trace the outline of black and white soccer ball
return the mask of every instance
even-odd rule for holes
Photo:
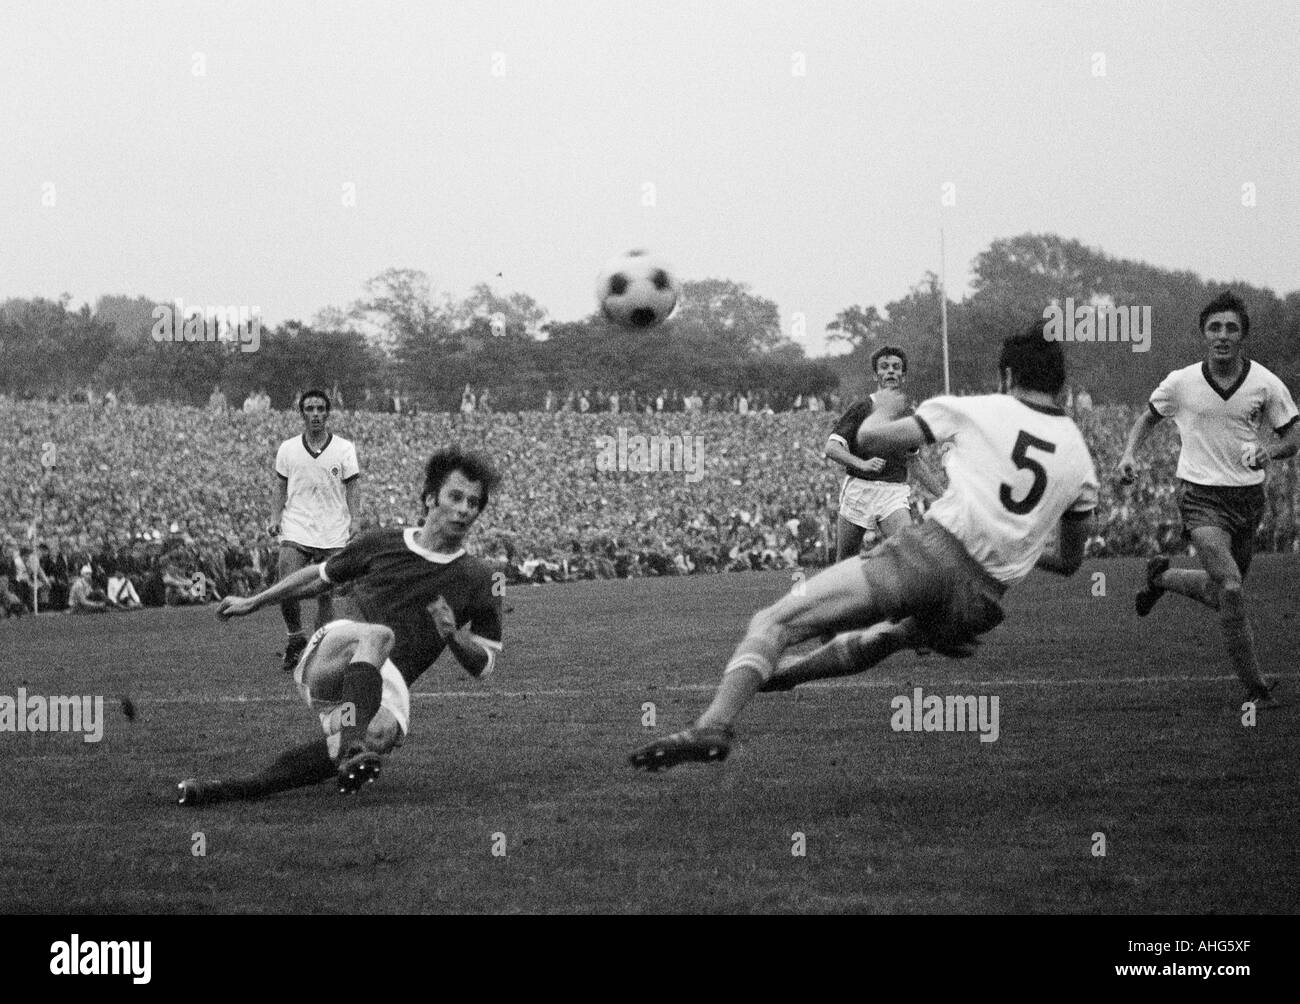
[[[679,288],[671,268],[658,256],[643,250],[632,250],[613,259],[601,270],[597,283],[597,298],[602,314],[612,322],[626,328],[645,330],[661,323],[673,313],[679,299]]]

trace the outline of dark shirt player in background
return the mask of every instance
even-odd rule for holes
[[[907,358],[902,348],[883,346],[871,355],[871,365],[877,384],[877,392],[851,406],[839,419],[826,444],[824,455],[845,468],[846,474],[841,488],[837,524],[836,560],[841,561],[860,552],[867,529],[889,538],[913,522],[910,502],[909,466],[916,463],[920,451],[891,452],[881,456],[872,456],[857,446],[856,432],[876,407],[876,394],[883,390],[902,391],[906,382]],[[915,472],[925,489],[935,498],[943,494],[943,487],[933,483],[923,466],[915,465]],[[885,416],[894,419],[913,412],[910,406],[903,413]]]

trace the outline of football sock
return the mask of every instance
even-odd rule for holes
[[[1168,591],[1180,594],[1197,601],[1216,610],[1220,608],[1218,591],[1206,571],[1192,569],[1168,569],[1157,578],[1158,586]]]
[[[785,682],[799,683],[860,673],[872,668],[890,655],[906,647],[912,639],[910,634],[902,625],[886,622],[867,629],[842,634],[803,657],[779,669],[773,676]]]
[[[222,782],[223,798],[228,799],[252,799],[282,791],[318,783],[336,777],[337,765],[329,755],[327,741],[322,737],[285,751],[259,773],[245,778],[229,779]]]
[[[1245,611],[1244,599],[1241,593],[1225,591],[1222,596],[1221,622],[1227,650],[1235,671],[1244,686],[1252,692],[1264,686],[1254,642],[1253,630]]]
[[[773,672],[775,662],[780,654],[775,645],[758,636],[747,636],[739,645],[724,672],[723,679],[709,707],[697,721],[696,725],[730,725],[756,693],[762,684]]]
[[[382,677],[379,668],[365,661],[354,661],[349,663],[343,674],[341,685],[341,701],[353,705],[355,713],[351,718],[343,717],[339,731],[341,742],[340,752],[345,753],[351,746],[364,743],[367,727],[379,708],[382,700]]]

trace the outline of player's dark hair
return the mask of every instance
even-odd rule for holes
[[[308,399],[313,398],[319,398],[323,400],[326,408],[327,414],[331,412],[331,402],[329,396],[325,391],[318,389],[310,389],[302,393],[299,399],[298,406],[301,414],[305,414],[305,404]]]
[[[1016,385],[1025,389],[1055,394],[1060,392],[1065,382],[1065,368],[1064,351],[1060,342],[1049,339],[1046,333],[1047,320],[1039,319],[1021,334],[1006,337],[998,361],[999,374],[1010,368]]]
[[[492,492],[498,485],[501,478],[491,463],[483,454],[453,446],[435,452],[427,462],[424,482],[420,498],[426,516],[428,511],[427,498],[431,493],[436,497],[452,472],[460,471],[467,480],[480,484],[482,491],[481,513],[487,506]]]
[[[1240,320],[1243,339],[1249,335],[1250,320],[1244,303],[1240,298],[1230,291],[1224,291],[1201,310],[1198,321],[1198,331],[1204,332],[1206,322],[1209,317],[1216,313],[1231,311],[1236,313]]]
[[[906,374],[908,367],[908,362],[906,354],[903,349],[893,346],[885,345],[873,352],[870,358],[870,363],[872,374],[876,373],[878,361],[882,358],[887,357],[896,357],[901,360],[903,373]]]

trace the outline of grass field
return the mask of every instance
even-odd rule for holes
[[[1216,617],[1178,597],[1167,597],[1146,622],[1131,612],[1139,561],[1096,562],[1068,581],[1037,574],[1007,599],[1007,621],[969,661],[900,654],[865,677],[756,699],[740,722],[740,743],[726,763],[642,776],[623,757],[650,735],[686,724],[704,705],[751,612],[790,586],[784,573],[516,587],[507,595],[506,652],[488,685],[471,680],[447,657],[416,684],[412,735],[376,785],[347,798],[325,785],[256,802],[185,811],[172,803],[178,778],[248,771],[317,727],[276,664],[283,631],[275,610],[223,626],[208,610],[153,610],[101,618],[57,617],[0,622],[0,694],[105,694],[107,725],[102,743],[67,734],[0,734],[5,810],[0,816],[0,904],[5,912],[617,912],[636,911],[1292,913],[1300,906],[1295,592],[1300,560],[1261,555],[1249,579],[1265,672],[1283,679],[1284,703],[1243,727],[1240,689],[1224,657]],[[975,733],[905,733],[890,729],[890,699],[921,685],[927,693],[999,696],[1000,739],[983,744]],[[643,703],[654,702],[659,727],[643,727]],[[134,722],[119,711],[120,695],[134,699]],[[1105,574],[1105,596],[1094,596],[1093,572]],[[1105,833],[1105,857],[1093,855],[1096,833]]]

